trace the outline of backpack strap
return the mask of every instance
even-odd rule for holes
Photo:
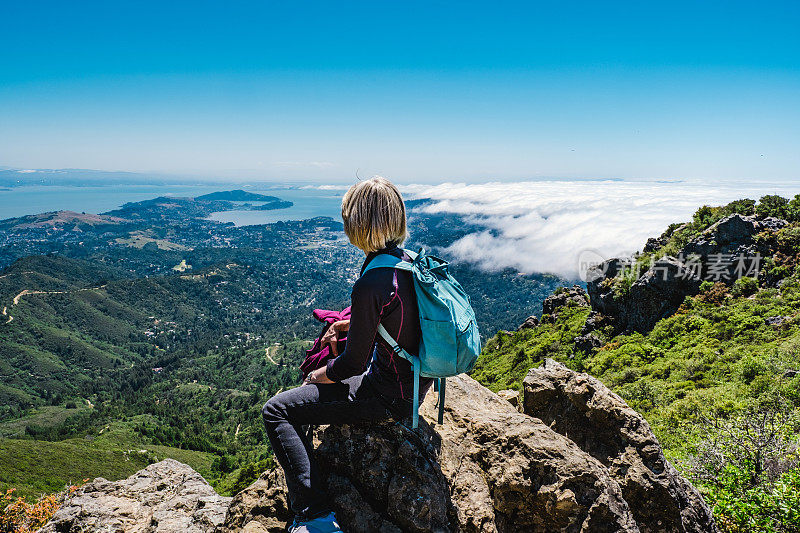
[[[363,271],[362,275],[375,268],[395,268],[401,270],[412,271],[412,264],[388,253],[383,253],[376,256],[371,260]],[[417,256],[417,254],[409,250],[403,250],[413,261]]]
[[[413,405],[412,416],[412,428],[418,428],[419,408],[419,384],[421,368],[421,363],[419,357],[411,354],[404,350],[388,332],[380,322],[378,325],[378,332],[383,339],[387,342],[395,353],[412,363],[414,374]],[[363,271],[362,275],[368,271],[375,268],[393,268],[401,270],[412,271],[412,264],[397,257],[390,254],[380,254],[373,258]],[[413,261],[417,256],[417,254],[408,250],[403,250]],[[443,415],[440,412],[440,421]],[[443,406],[439,409],[442,410]]]
[[[402,348],[388,332],[383,325],[379,323],[378,328],[378,332],[383,339],[391,346],[393,351],[398,355],[409,361],[413,367],[414,376],[413,399],[412,422],[412,428],[416,429],[418,426],[418,421],[419,415],[418,411],[419,405],[419,382],[420,378],[421,364],[418,356],[414,356]]]
[[[444,409],[445,395],[445,382],[446,378],[443,377],[438,379],[439,384],[438,409],[438,422],[440,425],[443,424]]]

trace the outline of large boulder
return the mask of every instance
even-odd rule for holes
[[[680,252],[681,257],[688,259],[695,256],[701,266],[700,276],[706,280],[723,282],[729,285],[743,275],[753,276],[754,272],[748,272],[758,261],[755,257],[770,255],[770,250],[763,242],[759,243],[755,240],[756,235],[763,231],[775,232],[788,225],[787,221],[772,217],[762,218],[733,214],[721,219],[687,244]]]
[[[327,469],[328,490],[343,529],[353,533],[380,531],[548,532],[552,531],[583,532],[639,531],[619,486],[602,464],[539,420],[523,414],[466,375],[448,379],[444,425],[430,425],[423,420],[417,433],[398,423],[326,427],[317,432],[317,454],[320,464]],[[252,486],[235,497],[221,532],[231,532],[248,525],[254,531],[278,531],[276,523],[289,518],[284,503],[277,507],[270,502],[283,488],[280,478],[268,472]],[[436,420],[435,392],[431,392],[420,407],[426,420]]]
[[[534,315],[530,315],[517,327],[516,331],[520,331],[526,329],[532,329],[538,327],[540,324],[539,319]]]
[[[716,531],[711,515],[698,493],[668,463],[645,421],[597,381],[548,360],[542,370],[533,370],[525,380],[525,409],[538,417],[518,412],[512,405],[465,375],[449,379],[444,424],[427,424],[426,420],[436,420],[436,393],[430,393],[421,406],[423,418],[419,430],[413,432],[402,421],[370,425],[329,426],[318,429],[314,436],[315,451],[326,480],[332,505],[345,532],[563,532]],[[125,480],[114,482],[97,479],[71,495],[43,531],[50,533],[87,531],[213,533],[279,533],[291,518],[283,470],[274,468],[232,499],[218,496],[192,468],[169,459],[148,467]]]
[[[618,298],[613,289],[613,280],[622,274],[625,267],[629,265],[631,261],[618,258],[611,258],[587,270],[587,291],[591,307],[594,311],[587,320],[595,318],[599,315],[611,317],[618,322],[622,314],[622,300]]]
[[[658,321],[671,315],[676,311],[687,296],[697,294],[701,280],[697,273],[675,257],[666,256],[658,260],[631,285],[627,292],[620,294],[615,292],[612,280],[621,271],[621,260],[617,259],[607,261],[590,271],[590,276],[587,286],[592,308],[599,313],[613,317],[618,326],[645,333],[651,330]]]
[[[92,531],[100,532],[175,533],[211,533],[222,523],[231,498],[219,496],[203,478],[190,467],[171,458],[148,466],[124,480],[113,482],[98,478],[85,485],[68,497],[47,525],[41,529],[40,533],[80,533]]]
[[[286,532],[286,523],[292,519],[292,514],[289,509],[288,498],[284,474],[282,468],[275,468],[265,472],[252,484],[233,498],[228,509],[224,522],[218,529],[216,533],[234,533],[247,530],[255,532],[282,533]]]
[[[701,279],[676,258],[666,256],[654,262],[653,266],[633,283],[627,296],[623,321],[632,329],[642,332],[650,331],[658,321],[671,315],[678,309],[688,295],[698,294]]]
[[[618,481],[641,532],[717,532],[710,510],[697,491],[665,458],[658,442],[646,420],[598,380],[586,374],[572,371],[563,365],[547,358],[541,367],[530,370],[523,383],[524,389],[523,409],[526,414],[540,419],[607,467],[610,475]]]
[[[573,287],[569,288],[562,287],[546,298],[543,303],[543,313],[554,316],[558,314],[559,309],[566,306],[579,306],[584,307],[589,306],[589,299],[583,288],[575,284]]]

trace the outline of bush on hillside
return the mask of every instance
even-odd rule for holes
[[[739,416],[728,419],[703,419],[703,431],[708,435],[697,447],[697,452],[687,464],[687,472],[701,488],[709,504],[713,506],[715,516],[721,529],[727,532],[800,532],[800,457],[798,453],[797,420],[793,419],[791,406],[779,398],[757,408],[751,409]]]
[[[755,294],[758,290],[758,280],[752,277],[742,277],[735,281],[732,288],[732,295],[738,297],[747,297]]]
[[[798,194],[788,203],[787,208],[787,220],[794,222],[800,222],[800,194]]]
[[[789,202],[787,199],[777,195],[766,195],[761,198],[755,209],[757,215],[764,217],[775,217],[784,219],[787,218]]]
[[[42,496],[34,503],[29,503],[23,498],[14,496],[15,489],[8,489],[0,499],[0,533],[32,533],[42,527],[50,520],[66,497],[78,489],[79,485],[72,485],[57,493]],[[82,482],[86,483],[87,479]]]
[[[717,282],[705,281],[701,283],[700,289],[700,293],[697,297],[700,301],[717,305],[722,305],[728,296],[728,288],[726,284],[722,282]]]

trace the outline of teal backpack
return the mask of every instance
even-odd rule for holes
[[[404,261],[390,254],[381,254],[372,259],[363,273],[375,268],[392,268],[409,271],[412,275],[419,311],[421,331],[421,340],[417,356],[412,355],[398,345],[381,323],[378,327],[378,332],[397,354],[411,362],[414,372],[413,413],[413,428],[418,428],[419,386],[420,376],[438,379],[435,383],[439,391],[438,412],[438,422],[443,423],[445,391],[445,378],[471,371],[481,350],[481,342],[474,312],[468,296],[460,285],[448,272],[448,262],[427,254],[421,249],[418,254],[405,250],[412,262]]]

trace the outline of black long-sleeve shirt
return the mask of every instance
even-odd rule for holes
[[[391,268],[375,268],[363,274],[365,266],[378,254],[387,253],[406,260],[411,260],[401,248],[393,245],[368,255],[361,269],[362,276],[354,284],[351,295],[351,317],[345,350],[337,357],[327,363],[327,377],[334,381],[340,381],[361,373],[370,365],[365,379],[384,397],[412,399],[413,395],[413,368],[410,362],[395,353],[377,332],[378,323],[382,323],[392,337],[409,353],[417,355],[421,337],[419,316],[411,273]],[[420,398],[424,397],[433,380],[429,378],[420,378]]]

